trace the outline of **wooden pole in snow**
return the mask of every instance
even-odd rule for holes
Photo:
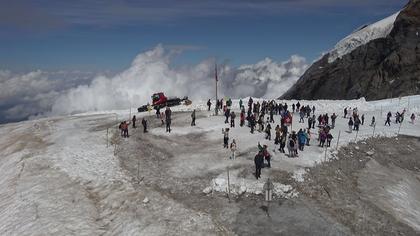
[[[139,172],[140,163],[140,159],[138,159],[137,172],[137,179],[138,183],[140,183]]]
[[[215,114],[217,117],[218,113],[218,108],[219,110],[218,105],[218,77],[217,72],[218,74],[217,69],[217,62],[215,65],[215,89],[216,95],[215,110]]]
[[[376,127],[376,123],[374,123],[373,127],[374,125],[373,131],[373,135],[371,136],[374,136]]]
[[[357,142],[357,139],[359,130],[357,130],[356,133],[355,142]]]
[[[228,184],[228,197],[230,201],[230,179],[229,166],[227,169]]]
[[[407,110],[409,113],[410,107],[410,97],[408,97],[408,105]]]
[[[328,149],[327,145],[325,145],[325,149],[324,162],[328,161],[327,160],[327,147]]]
[[[400,134],[400,130],[402,125],[402,123],[401,121],[399,127],[398,132],[398,136]]]
[[[341,130],[340,130],[338,135],[336,149],[338,150],[339,141],[341,133]]]

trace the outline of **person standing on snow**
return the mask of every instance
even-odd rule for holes
[[[196,121],[196,110],[194,109],[191,115],[192,121],[191,122],[191,126],[196,126],[195,119]]]
[[[375,116],[372,116],[371,122],[370,126],[375,126],[376,125]]]
[[[304,114],[305,116],[303,109],[301,109],[299,113],[300,117],[299,123],[304,123]]]
[[[365,117],[364,114],[362,114],[361,119],[361,125],[365,125],[364,124]]]
[[[306,136],[306,145],[309,146],[310,146],[311,134],[310,128],[309,130],[308,128],[306,134],[305,132]]]
[[[124,122],[122,122],[118,125],[120,126],[118,127],[120,131],[120,135],[123,137],[124,136],[123,133],[124,132],[123,127]]]
[[[165,117],[166,121],[165,119],[166,127],[166,132],[169,132],[170,134],[171,130],[171,114],[172,112],[170,108],[168,106],[165,111]]]
[[[225,116],[225,124],[228,124],[229,123],[229,119],[228,121],[230,114],[230,113],[229,109],[225,109],[225,114],[224,112]]]
[[[253,113],[250,118],[250,125],[251,131],[250,131],[253,135],[254,131],[256,125],[255,116]]]
[[[209,98],[207,103],[208,109],[209,112],[211,110],[211,106],[212,104],[210,99]]]
[[[390,127],[391,120],[391,116],[392,116],[391,112],[388,112],[385,124],[386,127],[387,123]]]
[[[303,151],[304,149],[304,147],[306,143],[306,136],[302,129],[301,128],[298,132],[297,137],[298,135],[298,143],[299,147],[298,147],[300,151]]]
[[[354,123],[352,117],[350,117],[349,120],[348,124],[349,128],[349,132],[352,133]]]
[[[312,117],[309,117],[307,121],[308,123],[308,128],[309,130],[312,126]]]
[[[281,130],[279,125],[278,124],[275,128],[275,143],[274,141],[275,145],[276,145],[280,143],[281,134]]]
[[[132,127],[135,128],[136,128],[136,116],[134,115],[132,119]]]
[[[243,127],[245,122],[245,110],[243,109],[240,114],[240,126]]]
[[[334,129],[335,125],[335,123],[337,116],[334,112],[333,115],[331,117],[331,128]]]
[[[312,110],[313,116],[315,113],[315,106],[313,105]]]
[[[224,137],[223,142],[224,142],[224,146],[223,147],[227,149],[228,147],[229,149],[229,128],[224,128],[226,129],[222,129],[222,133]]]
[[[161,126],[165,125],[164,117],[164,113],[162,112],[161,111],[160,118],[161,122]]]
[[[286,134],[281,133],[283,134],[280,136],[280,146],[279,150],[281,153],[285,153],[285,152],[284,148],[286,147],[286,136],[287,138]]]
[[[346,118],[348,113],[347,108],[347,106],[344,110],[344,118]]]
[[[156,118],[160,118],[160,107],[156,107]]]
[[[312,117],[312,129],[315,129],[316,120],[316,116],[314,114]]]
[[[271,123],[275,123],[274,118],[274,108],[271,108],[270,112],[269,113],[270,117],[270,121]]]
[[[239,104],[240,109],[242,110],[243,108],[243,103],[242,99],[240,99]]]
[[[129,137],[128,130],[128,125],[129,125],[125,120],[122,125],[123,135],[123,137],[127,138]]]
[[[353,130],[359,131],[359,127],[361,122],[358,116],[355,116],[354,123],[354,129]]]
[[[263,151],[262,151],[264,158],[267,162],[267,167],[270,168],[271,168],[271,156],[268,151],[267,149],[267,145],[264,145],[263,147]]]
[[[256,179],[262,178],[261,177],[261,169],[263,165],[264,161],[262,152],[258,152],[256,156],[254,157],[254,161],[256,170],[255,175]]]
[[[324,147],[325,142],[327,138],[327,134],[326,134],[325,130],[322,129],[319,136],[320,142],[319,146],[322,147]]]
[[[295,143],[293,139],[292,139],[290,135],[289,136],[287,143],[287,148],[289,153],[289,157],[293,157],[295,156],[295,152],[294,149]]]
[[[149,132],[147,130],[147,122],[145,118],[144,119],[143,117],[142,122],[144,133],[145,133]]]
[[[235,121],[236,115],[233,110],[230,115],[231,123],[230,121],[231,125],[230,125],[233,129],[235,126]]]
[[[413,125],[415,121],[415,119],[416,117],[414,113],[412,113],[411,118],[410,116],[411,122]]]
[[[268,123],[265,130],[266,134],[266,139],[271,140],[271,127],[270,123]]]
[[[329,132],[328,133],[326,139],[327,137],[327,147],[330,147],[331,146],[331,142],[333,138],[332,134]]]
[[[233,139],[231,145],[230,143],[231,157],[230,159],[234,160],[236,159],[236,155],[237,145],[235,139]]]

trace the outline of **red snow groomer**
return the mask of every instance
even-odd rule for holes
[[[165,96],[163,92],[159,92],[152,95],[152,104],[150,105],[144,105],[138,108],[138,112],[144,112],[148,110],[148,106],[152,106],[150,107],[154,109],[159,109],[168,106],[168,107],[177,106],[182,104],[189,105],[192,103],[188,98],[188,97],[181,98],[175,97],[169,98]]]

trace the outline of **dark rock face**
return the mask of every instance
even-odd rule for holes
[[[373,40],[368,43],[357,48],[350,53],[338,59],[331,63],[328,63],[329,53],[311,66],[292,88],[280,98],[285,99],[352,99],[364,97],[368,100],[375,100],[409,95],[420,94],[420,0],[411,0],[404,9],[400,13],[395,21],[393,29],[387,37]]]

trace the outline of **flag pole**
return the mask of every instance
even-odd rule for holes
[[[216,90],[215,88],[216,94],[215,110],[215,114],[217,117],[218,113],[218,85],[217,87],[218,83],[217,67],[217,62],[215,65],[215,80]]]

